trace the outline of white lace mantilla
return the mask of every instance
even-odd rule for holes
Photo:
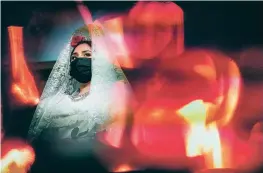
[[[102,37],[97,38],[97,37],[92,38],[92,47],[93,51],[92,58],[92,77],[90,89],[90,96],[75,103],[68,97],[79,88],[79,84],[76,80],[71,78],[69,74],[70,62],[70,55],[73,49],[70,45],[71,37],[70,41],[65,46],[65,47],[60,54],[57,61],[54,66],[41,96],[39,105],[38,105],[28,132],[28,137],[30,141],[35,140],[45,129],[53,127],[60,128],[73,125],[79,122],[88,129],[92,129],[95,124],[102,124],[109,119],[109,107],[111,100],[109,96],[114,82],[127,79],[121,69],[115,66],[109,61],[110,53],[108,50]],[[81,35],[81,32],[78,31],[72,35]],[[88,41],[91,38],[85,35],[84,35]]]

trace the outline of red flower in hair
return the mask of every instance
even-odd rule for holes
[[[71,45],[73,47],[74,47],[80,42],[84,40],[86,38],[83,36],[75,36],[72,38]]]

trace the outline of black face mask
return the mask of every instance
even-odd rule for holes
[[[72,61],[70,65],[70,75],[74,78],[79,82],[82,83],[86,83],[91,81],[92,73],[92,62],[91,58],[85,58],[79,57]]]

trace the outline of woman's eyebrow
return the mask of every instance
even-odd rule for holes
[[[91,53],[91,50],[85,50],[83,51],[81,52],[83,53]]]

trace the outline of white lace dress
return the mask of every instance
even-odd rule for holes
[[[50,112],[52,119],[47,129],[44,129],[41,136],[47,141],[51,141],[54,149],[63,154],[83,154],[88,152],[94,147],[96,140],[96,133],[107,129],[101,127],[101,126],[109,121],[109,102],[105,100],[107,98],[104,93],[103,97],[101,94],[91,94],[82,99],[77,101],[71,98],[73,96],[65,95],[58,100],[50,100],[52,97],[45,101],[49,101],[48,107],[51,111]]]

